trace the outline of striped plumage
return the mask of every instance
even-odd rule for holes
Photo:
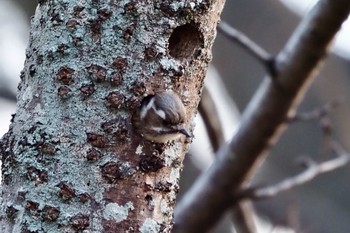
[[[173,140],[177,138],[183,133],[186,137],[190,137],[190,136],[185,129],[184,125],[186,118],[186,112],[183,104],[178,96],[172,91],[165,91],[156,94],[152,96],[148,96],[142,101],[141,106],[138,111],[134,114],[133,119],[133,124],[136,131],[143,136],[147,140],[159,143],[164,143],[168,141]]]

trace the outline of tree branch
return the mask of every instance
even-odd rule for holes
[[[201,115],[207,131],[209,139],[211,143],[214,152],[216,152],[225,141],[224,136],[222,129],[221,123],[215,102],[214,102],[210,93],[204,85],[204,87],[202,93],[201,100],[198,107],[198,110]]]
[[[311,120],[320,119],[325,116],[329,114],[332,110],[339,106],[340,102],[340,100],[335,100],[326,104],[320,108],[314,109],[313,111],[304,113],[297,113],[296,115],[289,119],[288,118],[289,122],[302,121],[307,121]]]
[[[218,151],[221,145],[225,143],[224,135],[219,115],[216,104],[206,86],[204,86],[202,93],[201,100],[198,107],[198,110],[201,115],[206,128],[209,139],[214,152]],[[256,232],[253,218],[254,214],[254,210],[251,206],[251,204],[249,200],[238,203],[238,204],[232,208],[232,221],[234,224],[236,231],[242,233],[251,233]]]
[[[308,158],[302,162],[306,166],[306,170],[299,174],[293,177],[291,177],[282,181],[281,182],[271,186],[243,191],[242,195],[239,195],[243,198],[258,199],[273,197],[279,194],[279,193],[287,191],[297,186],[304,184],[309,181],[310,181],[319,175],[328,172],[335,170],[349,163],[350,158],[349,154],[343,151],[335,158],[321,163],[317,163],[309,158]]]
[[[277,76],[273,79],[266,77],[247,108],[242,117],[241,125],[239,130],[230,143],[222,147],[218,153],[217,160],[206,173],[202,175],[178,204],[175,211],[175,221],[174,232],[189,232],[193,233],[206,231],[211,228],[230,207],[227,203],[232,203],[232,197],[244,185],[248,183],[259,165],[265,158],[269,149],[277,140],[286,128],[285,119],[294,115],[296,109],[309,86],[313,80],[327,52],[332,39],[347,17],[350,10],[350,1],[346,0],[321,0],[300,24],[284,48],[277,56],[275,65]]]
[[[223,21],[221,21],[217,28],[219,32],[220,32],[229,39],[239,45],[252,55],[255,58],[263,64],[272,76],[276,75],[275,74],[275,71],[273,65],[273,58],[269,53],[248,37],[241,32],[234,28],[230,26],[230,25]]]
[[[235,232],[242,233],[254,233],[258,230],[256,230],[256,226],[254,220],[254,216],[256,216],[255,211],[250,200],[242,200],[239,202],[234,206],[233,206],[231,210],[233,222],[234,224]]]

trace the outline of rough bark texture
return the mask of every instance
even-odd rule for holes
[[[183,157],[189,144],[184,139],[165,145],[156,145],[146,141],[132,130],[131,116],[145,96],[161,90],[171,89],[178,93],[186,107],[188,115],[187,126],[191,131],[207,65],[211,58],[210,50],[215,36],[215,29],[224,0],[190,1],[118,1],[40,0],[33,20],[27,57],[19,86],[17,110],[9,131],[3,138],[0,145],[3,178],[1,204],[0,232],[86,232],[169,232],[172,226],[172,215]]]

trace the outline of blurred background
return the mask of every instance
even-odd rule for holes
[[[272,199],[261,201],[254,203],[257,212],[260,218],[271,223],[262,227],[258,232],[272,232],[276,229],[274,224],[291,225],[297,232],[340,233],[347,232],[350,227],[350,187],[348,179],[350,175],[350,165],[346,167],[321,176],[303,186],[284,193]],[[213,52],[214,57],[211,68],[207,78],[208,86],[213,87],[210,91],[217,102],[219,111],[225,131],[225,137],[229,140],[234,133],[239,123],[239,115],[244,109],[266,73],[264,67],[255,60],[238,45],[231,42],[218,33]],[[312,6],[312,1],[292,0],[253,0],[249,1],[241,0],[229,0],[226,4],[222,17],[228,23],[248,36],[272,54],[277,54],[284,45],[299,22],[301,14],[307,14],[307,4]],[[11,114],[15,113],[16,89],[25,56],[25,50],[28,40],[30,18],[34,13],[37,1],[9,0],[0,0],[0,137],[8,130]],[[330,114],[332,123],[334,127],[334,136],[345,148],[350,150],[350,125],[348,121],[350,114],[350,65],[349,58],[350,34],[345,32],[337,40],[334,52],[328,57],[315,82],[312,86],[298,112],[308,112],[337,99],[342,99],[341,105]],[[293,123],[275,147],[252,183],[261,185],[272,184],[296,174],[301,171],[296,162],[297,158],[304,155],[309,156],[318,161],[327,160],[327,155],[322,154],[324,139],[317,120]],[[185,192],[198,175],[209,166],[212,160],[212,151],[200,118],[198,117],[195,135],[196,139],[185,161],[185,167],[181,183],[181,191]],[[221,233],[232,232],[231,226],[222,224],[216,231]]]

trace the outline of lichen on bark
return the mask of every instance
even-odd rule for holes
[[[32,21],[29,47],[26,52],[26,60],[19,85],[17,111],[8,133],[1,140],[2,169],[3,181],[2,186],[0,232],[74,232],[86,230],[90,232],[122,232],[136,232],[149,229],[155,229],[160,232],[169,232],[171,228],[173,211],[183,157],[188,148],[189,142],[183,139],[163,145],[154,144],[145,140],[132,129],[131,116],[144,97],[162,90],[171,89],[177,93],[185,105],[188,114],[187,125],[193,131],[193,120],[199,100],[205,72],[211,57],[210,51],[215,35],[215,29],[224,1],[108,1],[49,0],[40,1]]]

